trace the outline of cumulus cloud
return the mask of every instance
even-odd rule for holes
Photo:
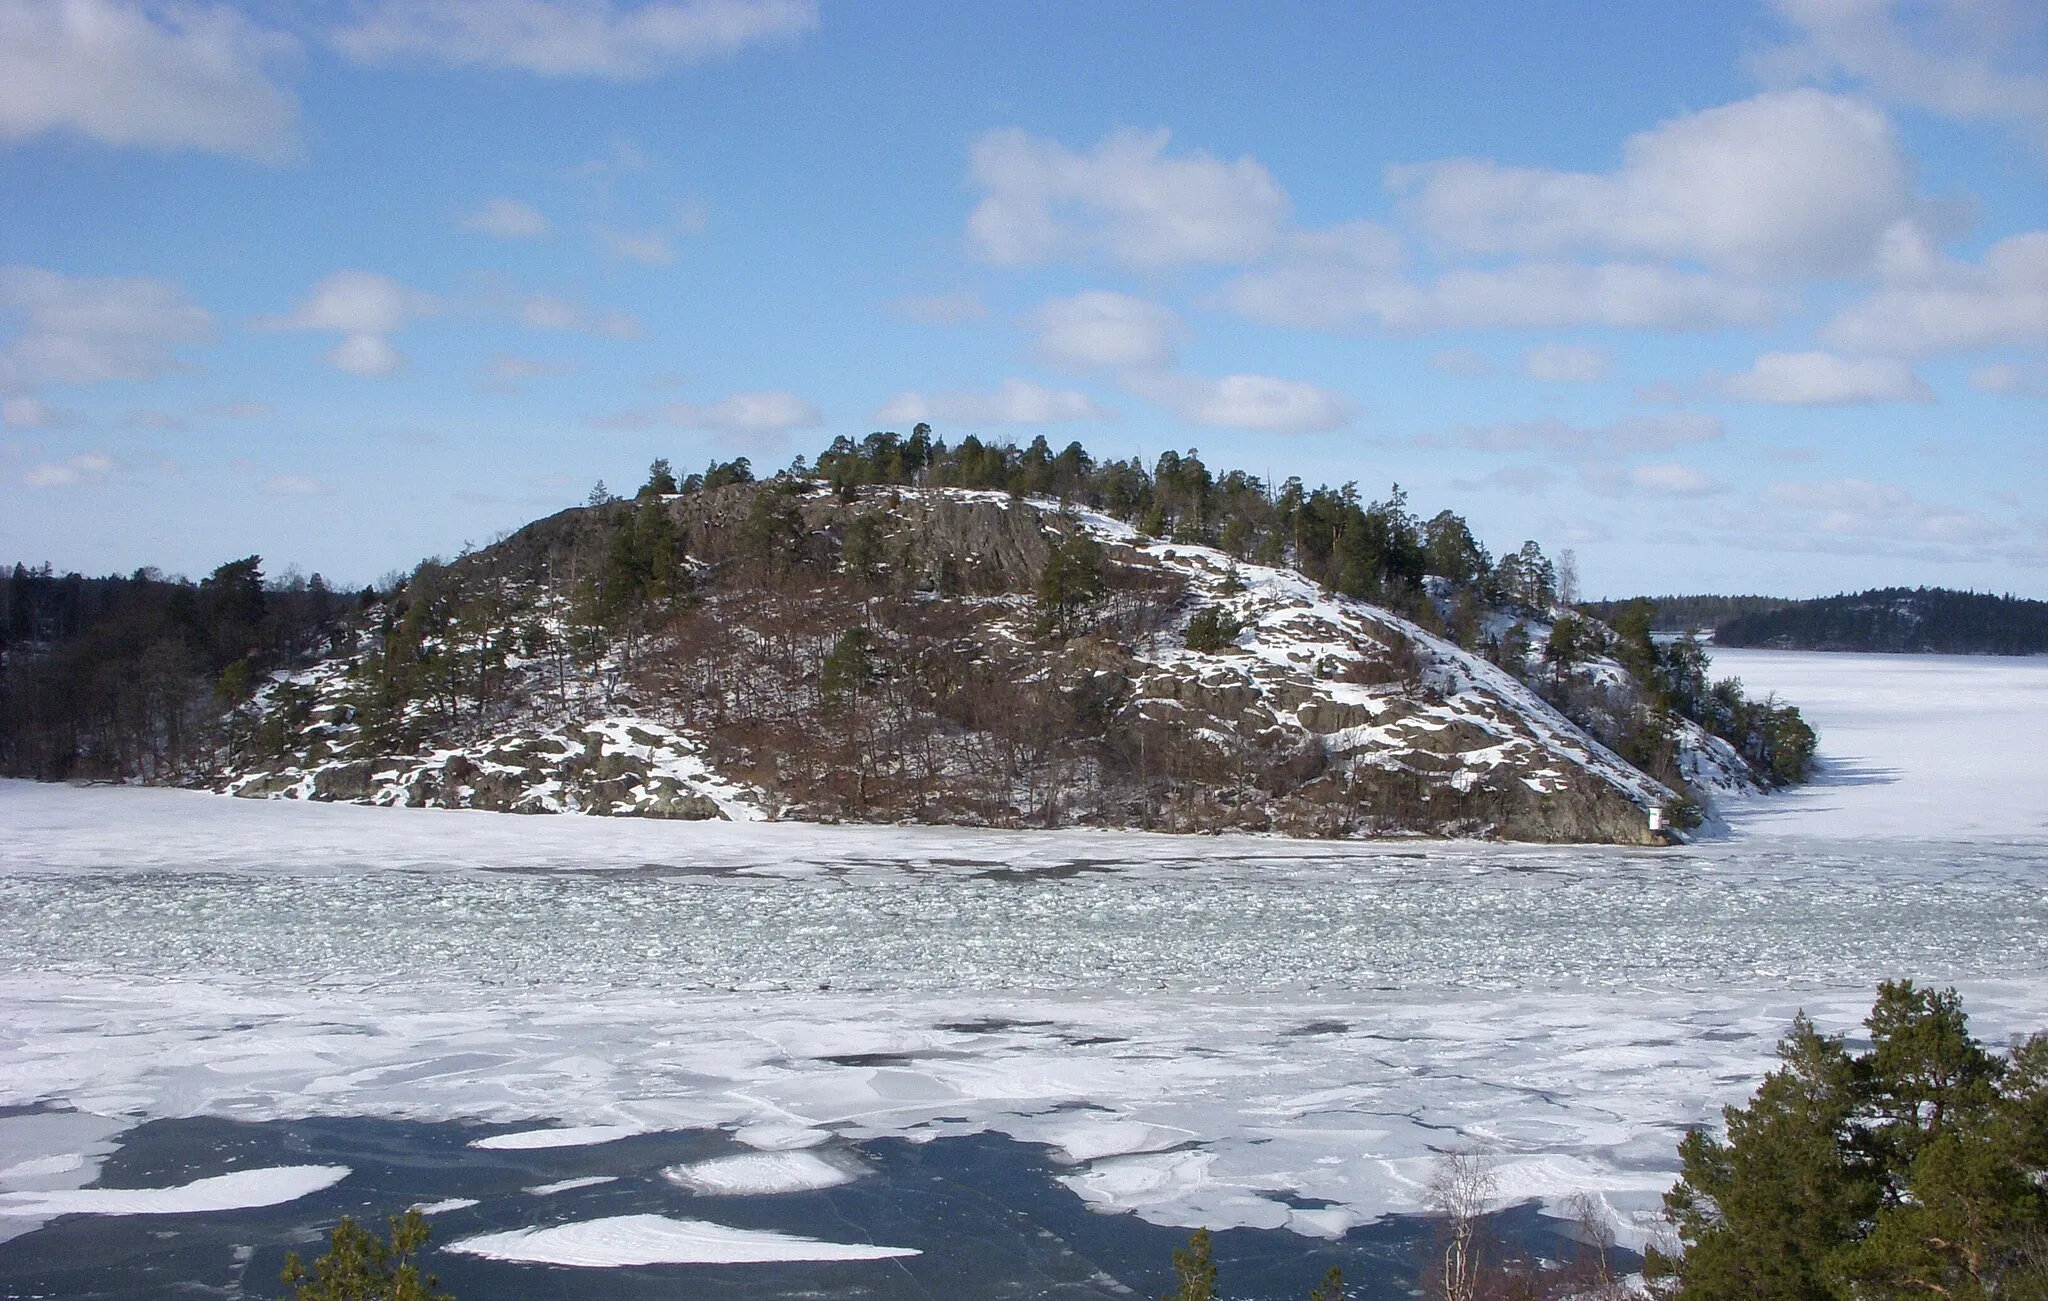
[[[1904,361],[1892,358],[1843,358],[1824,351],[1768,353],[1758,357],[1749,370],[1726,378],[1719,386],[1726,395],[1740,400],[1784,405],[1807,406],[1864,404],[1893,401],[1932,402],[1934,394]]]
[[[905,425],[940,420],[963,424],[1043,424],[1111,418],[1113,414],[1098,405],[1089,395],[1075,390],[1057,390],[1016,378],[1009,378],[993,392],[944,391],[926,394],[906,390],[878,409],[876,419]]]
[[[2040,363],[2026,364],[2006,362],[1989,365],[1973,370],[1968,377],[1968,384],[1981,391],[2007,396],[2022,396],[2041,397],[2048,396],[2048,364]]]
[[[1191,424],[1208,427],[1278,433],[1323,432],[1341,427],[1353,418],[1355,407],[1344,395],[1304,382],[1260,375],[1240,374],[1211,378],[1175,373],[1130,372],[1122,378],[1129,391],[1165,407]]]
[[[440,311],[440,302],[432,296],[406,287],[387,275],[348,269],[325,277],[288,313],[254,318],[252,328],[268,331],[334,331],[346,336],[324,356],[328,363],[346,373],[367,377],[388,376],[404,368],[404,358],[387,337],[418,317]]]
[[[238,11],[224,5],[143,6],[108,0],[0,0],[0,137],[19,139],[64,129],[109,145],[202,149],[274,162],[294,151],[295,97],[272,81],[266,65],[298,50],[292,37],[258,28]]]
[[[1163,306],[1116,292],[1096,290],[1043,303],[1025,321],[1038,332],[1033,353],[1047,364],[1064,368],[1160,369],[1170,364],[1186,329],[1176,314]]]
[[[1591,326],[1627,329],[1690,330],[1765,322],[1778,312],[1779,301],[1767,291],[1710,275],[1647,264],[1530,262],[1494,268],[1458,268],[1420,283],[1387,273],[1384,268],[1346,256],[1325,257],[1297,246],[1285,258],[1238,278],[1222,290],[1220,304],[1258,322],[1307,328],[1365,324],[1404,334],[1451,328],[1570,328]]]
[[[1996,346],[2048,344],[2048,230],[2036,230],[2005,238],[1988,249],[1980,266],[1943,259],[1930,265],[1898,268],[1890,283],[1836,315],[1819,333],[1822,343],[1847,352],[1915,356]]]
[[[1923,502],[1902,488],[1855,477],[1828,480],[1775,482],[1765,488],[1764,499],[1781,511],[1783,525],[1840,538],[1906,539],[1923,543],[1974,544],[1994,541],[2007,531],[1979,513]]]
[[[77,412],[62,408],[30,396],[13,396],[0,400],[0,423],[9,428],[24,429],[44,429],[59,428],[79,423],[82,417]]]
[[[1776,10],[1801,39],[1760,52],[1751,60],[1755,70],[1770,80],[1825,79],[1838,74],[1861,81],[1876,95],[1963,121],[2011,120],[2048,130],[2048,77],[2026,53],[2040,51],[2043,16],[2038,6],[2003,0],[1939,0],[1907,6],[1891,0],[1778,0]]]
[[[1690,260],[1742,274],[1789,272],[1820,274],[1857,270],[1869,264],[1886,229],[1916,214],[1910,169],[1888,118],[1867,103],[1810,89],[1777,91],[1683,116],[1627,139],[1621,168],[1602,174],[1504,166],[1489,159],[1455,159],[1389,170],[1389,183],[1405,197],[1404,212],[1417,228],[1446,247],[1466,253],[1543,255],[1571,251]]]
[[[1611,357],[1601,349],[1576,345],[1553,344],[1539,346],[1524,353],[1522,359],[1523,374],[1536,380],[1555,383],[1590,383],[1604,379],[1610,369]]]
[[[925,324],[942,325],[967,324],[986,320],[991,313],[979,295],[971,291],[925,296],[906,296],[894,300],[888,305],[892,313],[905,319]]]
[[[1616,461],[1639,455],[1663,454],[1685,447],[1720,441],[1726,430],[1718,419],[1698,413],[1678,413],[1628,416],[1607,426],[1590,428],[1574,425],[1554,417],[1481,426],[1461,426],[1447,434],[1426,435],[1416,441],[1425,448],[1451,448],[1488,453],[1541,454],[1568,461]]]
[[[816,406],[793,393],[770,390],[737,393],[712,404],[675,403],[664,407],[663,417],[679,427],[708,429],[735,436],[777,434],[797,429],[816,427],[822,423],[822,414]]]
[[[627,313],[615,310],[594,311],[573,300],[551,295],[541,294],[523,297],[511,306],[511,315],[526,328],[542,330],[589,333],[611,338],[626,339],[637,337],[641,329],[639,322]]]
[[[199,414],[208,418],[239,420],[250,420],[264,418],[274,414],[274,408],[267,403],[245,399],[205,406],[199,409]]]
[[[434,297],[415,291],[380,273],[346,269],[323,278],[287,315],[258,317],[252,324],[258,329],[292,331],[336,331],[353,334],[388,334],[404,326],[410,319],[439,310]]]
[[[612,257],[654,265],[667,265],[675,262],[676,254],[668,236],[658,231],[635,233],[606,229],[599,232],[599,241],[604,250]]]
[[[551,221],[529,202],[497,196],[458,222],[460,230],[503,239],[531,239],[544,237],[551,233],[553,228]]]
[[[1452,486],[1459,491],[1497,490],[1524,496],[1542,495],[1556,480],[1558,475],[1547,467],[1539,465],[1514,465],[1500,468],[1476,478],[1452,480]]]
[[[1627,474],[1627,484],[1638,492],[1667,497],[1697,497],[1725,492],[1727,487],[1699,470],[1677,463],[1662,463],[1631,467]]]
[[[405,367],[405,358],[385,336],[372,334],[350,334],[325,355],[325,359],[337,369],[349,374],[367,377],[390,376]]]
[[[1445,374],[1467,377],[1482,377],[1492,374],[1493,364],[1486,355],[1474,349],[1461,347],[1441,350],[1434,353],[1429,357],[1426,364],[1431,370]]]
[[[117,462],[105,453],[94,451],[77,454],[63,461],[39,464],[22,473],[22,483],[32,487],[61,487],[100,482],[117,467]]]
[[[1118,130],[1084,154],[1013,128],[986,133],[972,145],[969,179],[985,193],[967,223],[971,245],[982,259],[1000,265],[1023,265],[1099,254],[1119,264],[1141,268],[1248,261],[1264,254],[1277,239],[1289,213],[1288,197],[1263,166],[1247,156],[1230,163],[1200,151],[1168,157],[1169,131]]]
[[[682,0],[626,6],[606,0],[373,0],[356,25],[332,30],[330,40],[347,59],[368,63],[420,59],[455,65],[516,69],[551,76],[590,76],[619,80],[647,78],[765,41],[796,36],[817,27],[815,0]]]
[[[52,383],[80,384],[153,378],[178,367],[174,346],[208,341],[214,332],[211,315],[191,302],[176,283],[154,278],[70,277],[37,267],[0,267],[0,320],[12,321],[16,332],[0,349],[0,392],[17,392]]]
[[[501,392],[518,392],[526,380],[555,377],[571,372],[574,368],[571,363],[526,357],[512,354],[499,353],[493,355],[480,367],[479,382],[484,388]]]

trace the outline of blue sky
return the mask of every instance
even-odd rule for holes
[[[2048,594],[2048,15],[2023,0],[1782,0],[1758,5],[839,4],[829,0],[377,0],[330,6],[0,1],[0,557],[106,573],[148,564],[193,574],[245,553],[360,583],[580,501],[596,479],[630,491],[657,454],[690,468],[739,453],[774,467],[837,436],[930,421],[943,437],[1079,440],[1102,456],[1197,448],[1212,466],[1407,491],[1418,510],[1458,509],[1497,551],[1529,538],[1576,552],[1588,595],[1729,589],[1799,595],[1904,582]]]

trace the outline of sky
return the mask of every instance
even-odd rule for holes
[[[194,575],[248,553],[352,586],[478,545],[607,486],[630,494],[658,455],[686,469],[743,454],[764,470],[878,429],[1084,445],[1101,458],[1197,449],[1210,467],[1407,493],[1414,511],[1458,510],[1497,553],[1529,539],[1575,554],[1585,596],[1731,591],[1797,596],[1922,583],[2048,597],[2048,8],[2025,0],[1769,0],[1764,4],[1402,3],[844,3],[834,0],[379,0],[330,4],[0,0],[0,559],[106,574],[148,566]]]

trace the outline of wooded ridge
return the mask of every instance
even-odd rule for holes
[[[1298,835],[1489,835],[1539,840],[1649,841],[1651,812],[1681,828],[1708,816],[1714,794],[1803,779],[1813,739],[1794,709],[1709,682],[1697,643],[1660,644],[1639,608],[1608,626],[1558,604],[1555,568],[1533,542],[1495,561],[1451,511],[1419,521],[1397,488],[1384,499],[1208,471],[1195,453],[1098,465],[1083,449],[940,443],[924,429],[845,440],[763,481],[741,460],[681,478],[660,460],[631,501],[604,493],[467,556],[423,563],[402,582],[345,596],[315,580],[267,583],[252,556],[191,585],[147,575],[93,581],[19,569],[6,585],[9,644],[0,660],[0,764],[17,775],[187,781],[243,795],[676,817],[764,817],[1278,831]]]

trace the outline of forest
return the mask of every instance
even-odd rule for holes
[[[1922,587],[1873,589],[1862,593],[1795,602],[1774,610],[1743,612],[1714,625],[1714,640],[1719,645],[1803,650],[1914,653],[2022,655],[2048,653],[2048,602],[2011,596]]]

